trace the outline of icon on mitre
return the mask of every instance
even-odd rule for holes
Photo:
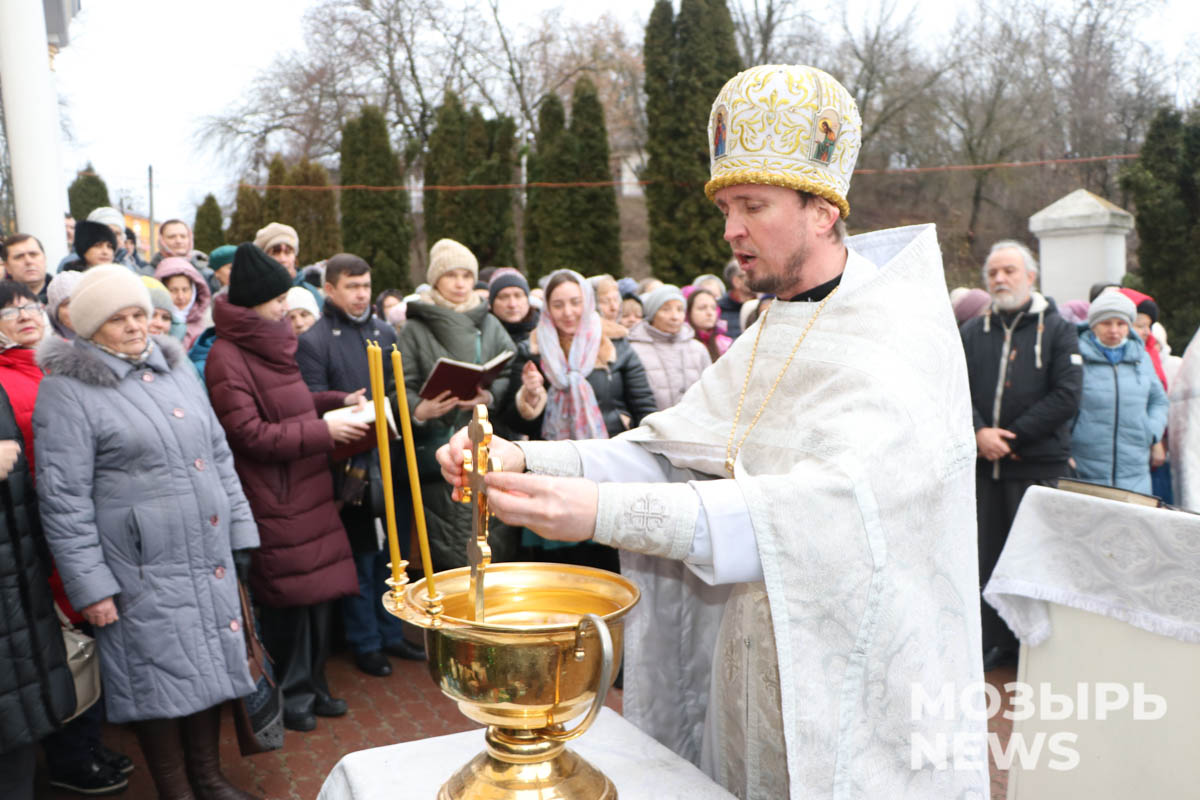
[[[726,125],[726,112],[723,106],[716,111],[714,124],[713,141],[713,151],[714,157],[720,157],[725,155],[727,138]]]
[[[828,108],[818,114],[815,129],[815,141],[812,160],[825,164],[831,164],[840,129],[840,119],[838,114],[834,109]]]

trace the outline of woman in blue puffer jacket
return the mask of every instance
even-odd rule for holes
[[[1080,478],[1147,494],[1151,492],[1150,449],[1162,436],[1167,420],[1168,400],[1140,339],[1131,331],[1136,311],[1132,302],[1122,294],[1110,291],[1100,294],[1090,306],[1087,325],[1080,326],[1079,349],[1084,362],[1084,382],[1079,411],[1072,429],[1072,454]]]

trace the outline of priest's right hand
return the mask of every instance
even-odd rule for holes
[[[436,457],[444,479],[453,487],[452,498],[456,501],[460,500],[463,483],[463,452],[471,447],[468,430],[465,426],[454,434],[448,443],[438,449]],[[490,442],[490,454],[500,459],[502,471],[508,472],[523,473],[525,469],[524,452],[514,444],[498,436],[492,435]]]

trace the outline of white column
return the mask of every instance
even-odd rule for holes
[[[1033,215],[1029,221],[1029,230],[1039,238],[1041,268],[1040,285],[1042,293],[1060,303],[1074,299],[1087,299],[1091,285],[1100,282],[1120,283],[1126,271],[1127,236],[1134,228],[1133,215],[1110,202],[1081,188],[1069,194]]]
[[[64,223],[66,192],[63,184],[59,143],[60,135],[56,92],[50,65],[43,3],[39,0],[1,0],[0,5],[0,88],[3,94],[7,137],[10,155],[18,230],[38,237],[45,247],[48,268],[52,271],[67,252]]]

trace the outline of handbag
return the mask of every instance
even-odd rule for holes
[[[252,678],[255,682],[255,692],[232,701],[233,713],[240,752],[244,756],[268,752],[282,747],[284,734],[282,691],[274,679],[272,661],[262,645],[245,585],[239,579],[238,588],[243,620],[243,630],[246,643],[248,667]]]
[[[94,638],[75,628],[56,600],[54,606],[61,624],[67,664],[73,679],[75,689],[76,703],[74,712],[62,722],[65,723],[79,716],[100,700],[101,692],[100,666]]]

